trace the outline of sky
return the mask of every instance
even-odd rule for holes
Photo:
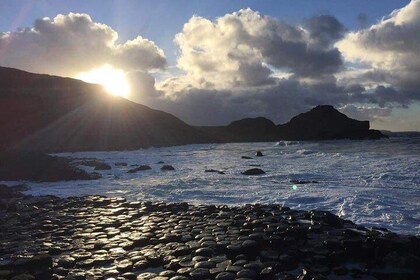
[[[67,76],[100,83],[130,100],[172,113],[188,123],[195,125],[224,125],[241,118],[263,116],[271,119],[276,123],[284,123],[293,116],[320,104],[331,104],[350,117],[371,121],[371,127],[396,131],[420,129],[420,1],[383,0],[379,1],[241,1],[231,0],[209,1],[175,0],[161,1],[88,1],[6,0],[0,2],[0,66],[13,67],[39,73]]]

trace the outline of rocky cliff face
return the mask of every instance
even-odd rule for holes
[[[256,118],[248,118],[232,122],[226,126],[204,127],[200,127],[201,130],[209,134],[214,138],[221,142],[256,142],[273,141],[277,141],[276,125],[270,120],[262,117]]]
[[[300,114],[292,118],[288,123],[277,126],[278,133],[278,137],[283,140],[316,140],[339,139],[377,139],[385,136],[381,132],[374,130],[369,130],[369,121],[360,121],[348,118],[345,114],[341,113],[332,106],[328,105],[320,105],[305,113]]]
[[[164,146],[212,142],[211,138],[203,132],[197,130],[170,114],[140,105],[119,97],[111,96],[104,92],[101,87],[72,79],[30,73],[14,69],[0,67],[0,150],[15,148],[51,152],[91,150],[110,150],[133,149],[155,146]]]
[[[353,120],[328,105],[318,106],[306,113],[301,114],[291,119],[288,123],[276,126],[272,121],[264,118],[245,119],[233,122],[227,126],[209,127],[191,127],[174,116],[124,99],[106,94],[100,86],[85,83],[74,79],[30,73],[15,69],[0,67],[0,150],[13,149],[55,152],[93,150],[116,150],[135,149],[156,146],[165,146],[189,144],[223,142],[253,142],[287,140],[317,140],[349,138],[354,139],[376,139],[385,137],[381,132],[369,129],[369,122]]]
[[[314,108],[308,112],[300,114],[292,118],[288,123],[276,126],[273,122],[265,118],[245,119],[233,122],[227,126],[213,127],[201,127],[200,129],[210,134],[215,138],[222,142],[264,142],[283,140],[321,140],[344,139],[378,139],[386,136],[379,131],[369,129],[369,121],[360,121],[349,118],[329,105],[322,105]]]

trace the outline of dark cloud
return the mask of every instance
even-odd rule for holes
[[[334,16],[328,15],[318,15],[320,16],[315,16],[306,21],[304,26],[306,27],[309,32],[312,43],[315,47],[322,49],[330,48],[336,41],[340,39],[345,35],[346,29]]]

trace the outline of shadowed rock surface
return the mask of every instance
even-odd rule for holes
[[[88,173],[74,166],[71,159],[47,155],[40,152],[26,151],[9,151],[7,152],[0,153],[0,180],[6,181],[27,180],[44,182],[48,182],[72,180],[88,180],[101,178],[99,173]]]
[[[0,211],[0,277],[4,279],[69,279],[169,279],[332,279],[418,279],[420,263],[420,238],[413,236],[401,236],[383,229],[368,229],[324,211],[298,211],[279,205],[249,205],[234,207],[180,203],[168,204],[160,202],[137,201],[129,202],[122,198],[108,198],[96,196],[67,198],[45,197],[26,197],[17,201],[12,211]]]

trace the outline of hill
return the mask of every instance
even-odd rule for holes
[[[387,137],[379,131],[370,129],[369,121],[360,121],[349,118],[330,105],[320,105],[305,113],[300,114],[294,117],[288,122],[284,124],[276,125],[270,120],[263,118],[244,119],[233,122],[226,126],[210,127],[199,127],[199,129],[209,134],[221,142],[266,142],[284,140],[295,140],[299,141],[310,140],[356,139],[377,139]]]
[[[144,148],[154,146],[165,146],[212,142],[211,138],[206,134],[188,125],[172,115],[130,101],[120,97],[110,96],[99,86],[86,83],[73,79],[54,76],[30,73],[15,69],[0,67],[0,150],[10,149],[33,150],[49,152],[55,152],[91,150],[115,150]]]

